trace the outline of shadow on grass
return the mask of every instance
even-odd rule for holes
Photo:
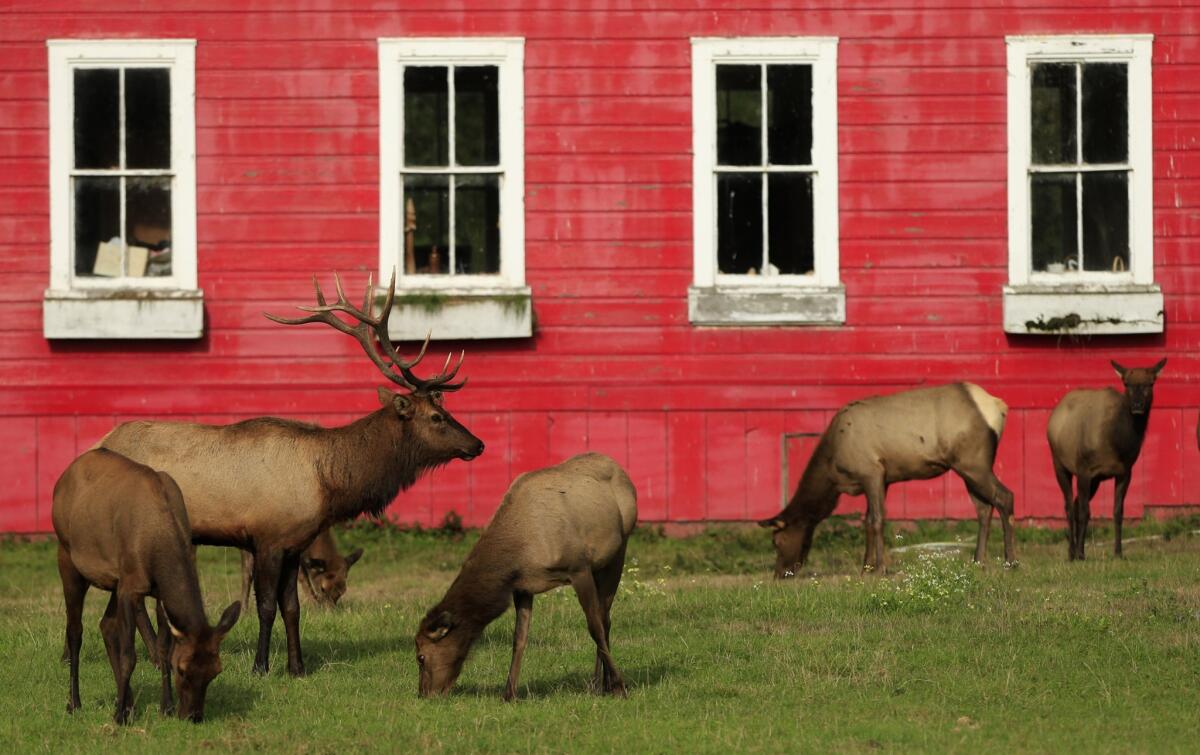
[[[309,674],[318,673],[327,666],[353,663],[387,654],[407,653],[412,656],[413,647],[411,638],[389,633],[362,639],[351,639],[347,637],[341,637],[302,641],[306,669]],[[283,655],[281,668],[286,672],[286,655]]]
[[[593,667],[589,665],[576,672],[569,672],[553,677],[541,677],[518,683],[518,699],[549,697],[562,694],[598,694],[591,686]],[[658,685],[665,679],[676,674],[680,668],[669,663],[654,663],[634,668],[626,668],[619,666],[625,679],[628,693],[635,696],[640,690]],[[482,684],[460,683],[451,694],[455,695],[499,698],[505,690],[506,679],[497,684]]]

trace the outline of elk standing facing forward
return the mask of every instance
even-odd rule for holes
[[[1128,369],[1114,361],[1110,362],[1125,385],[1126,393],[1122,394],[1110,388],[1099,390],[1078,389],[1067,393],[1054,409],[1048,422],[1047,436],[1052,453],[1056,478],[1062,491],[1069,528],[1069,560],[1084,559],[1085,543],[1090,512],[1090,502],[1102,480],[1115,479],[1113,519],[1115,531],[1114,555],[1122,556],[1122,528],[1124,500],[1130,483],[1133,466],[1139,456],[1149,419],[1155,381],[1166,362],[1165,357],[1152,367]],[[1072,476],[1078,493],[1072,496]]]
[[[330,529],[325,529],[301,555],[298,580],[315,604],[334,608],[346,590],[349,569],[364,555],[361,546],[343,557]],[[254,572],[254,558],[251,552],[242,550],[242,602],[248,604]]]
[[[227,607],[215,629],[209,625],[204,612],[187,515],[179,488],[170,477],[107,450],[90,450],[75,460],[58,480],[53,493],[52,521],[58,540],[57,558],[67,612],[66,642],[70,667],[69,713],[80,707],[78,671],[82,631],[82,611],[87,589],[92,585],[112,593],[100,625],[117,686],[115,721],[125,723],[134,702],[129,683],[137,660],[134,643],[135,617],[143,599],[149,595],[158,598],[158,651],[163,673],[161,710],[171,712],[171,671],[180,696],[179,717],[201,721],[207,686],[220,671],[219,644],[238,618],[240,602]]]
[[[821,437],[789,505],[777,516],[758,523],[774,530],[773,540],[777,554],[775,578],[793,576],[806,561],[816,525],[834,511],[840,494],[858,495],[866,493],[867,503],[864,570],[879,570],[883,567],[885,498],[888,486],[895,482],[934,478],[952,469],[961,477],[976,508],[979,524],[975,561],[985,557],[992,507],[1000,511],[1004,537],[1005,562],[1015,563],[1013,539],[1013,494],[995,477],[992,468],[1007,414],[1006,404],[972,383],[958,383],[914,390],[852,402],[839,410]]]
[[[478,541],[445,596],[422,620],[415,639],[419,673],[419,694],[423,697],[447,693],[458,677],[469,650],[486,626],[505,611],[511,599],[516,610],[513,656],[503,699],[515,699],[519,670],[526,643],[534,595],[570,583],[576,592],[597,650],[593,685],[621,697],[625,694],[624,682],[612,659],[609,647],[610,610],[621,579],[627,540],[636,523],[636,490],[626,473],[612,458],[592,452],[574,457],[554,466],[522,475],[513,482],[488,527]]]
[[[383,408],[344,427],[331,428],[267,417],[221,426],[167,422],[132,422],[120,425],[99,444],[173,476],[183,491],[195,543],[233,546],[254,552],[259,635],[254,671],[268,671],[271,631],[278,606],[282,611],[287,640],[289,671],[296,676],[305,673],[300,646],[297,577],[301,554],[324,528],[366,513],[378,516],[400,491],[411,486],[423,473],[455,459],[472,460],[482,453],[485,446],[442,407],[442,392],[459,390],[464,383],[450,384],[462,363],[427,380],[418,379],[411,371],[425,353],[429,338],[413,362],[402,361],[389,340],[387,324],[395,294],[394,275],[379,317],[373,315],[374,288],[369,282],[362,310],[347,302],[338,281],[338,302],[329,306],[317,285],[317,306],[300,308],[313,314],[295,319],[269,318],[287,325],[321,322],[356,338],[374,364],[388,379],[411,391],[401,395],[379,387],[378,396]],[[346,313],[359,322],[353,327],[340,319],[335,313]]]

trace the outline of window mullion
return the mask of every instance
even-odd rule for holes
[[[769,187],[768,174],[765,169],[769,166],[768,145],[768,126],[767,65],[763,63],[761,67],[760,82],[760,116],[761,120],[760,131],[761,164],[764,170],[760,173],[760,179],[762,183],[760,192],[761,206],[762,238],[762,253],[760,267],[760,274],[766,274],[770,253],[769,224],[769,208],[768,197]]]
[[[121,269],[123,276],[128,277],[128,240],[126,236],[126,227],[127,199],[126,195],[127,179],[123,173],[119,179],[119,221],[118,232],[120,240]],[[118,77],[119,85],[118,97],[119,127],[118,137],[119,141],[119,159],[118,166],[119,170],[124,171],[126,167],[126,118],[125,95],[125,68],[120,68]]]
[[[1076,103],[1076,165],[1082,168],[1084,162],[1082,153],[1083,143],[1082,83],[1082,62],[1077,62],[1075,66],[1076,80]],[[1077,270],[1084,271],[1083,212],[1082,176],[1084,174],[1080,171],[1075,174],[1076,202],[1077,263]]]
[[[455,66],[449,64],[447,68],[448,86],[448,99],[449,143],[448,152],[451,169],[448,178],[449,189],[448,193],[449,201],[448,216],[449,220],[446,257],[449,267],[447,274],[454,275],[456,270],[455,247],[456,200],[455,177],[455,168],[457,160],[456,149],[456,115]]]

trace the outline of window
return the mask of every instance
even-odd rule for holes
[[[1009,285],[1005,289],[1005,330],[1022,333],[1122,333],[1163,331],[1162,296],[1153,279],[1150,35],[1065,37],[1012,37],[1008,38],[1009,240]]]
[[[202,295],[196,288],[194,91],[194,41],[185,40],[53,40],[48,43],[50,82],[51,280],[44,302],[44,330],[47,337],[198,338],[202,329]]]
[[[529,336],[532,331],[529,291],[524,280],[523,39],[440,39],[384,39],[379,42],[380,78],[381,179],[380,276],[385,281],[396,269],[398,276],[396,307],[406,311],[390,320],[394,337],[423,338],[431,329],[438,338],[485,338]]]
[[[838,265],[836,38],[693,39],[693,100],[694,284],[688,295],[691,322],[710,325],[836,323],[844,322],[844,290],[840,284]]]

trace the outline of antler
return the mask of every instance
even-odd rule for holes
[[[297,306],[300,310],[313,313],[305,317],[285,318],[263,312],[268,319],[284,325],[297,325],[318,322],[324,323],[355,338],[375,365],[389,380],[415,392],[454,391],[461,389],[466,383],[466,379],[458,383],[450,383],[460,369],[465,358],[465,350],[452,370],[446,372],[453,355],[449,354],[440,374],[428,379],[422,379],[415,376],[411,370],[424,358],[432,334],[427,336],[417,356],[411,361],[402,360],[392,344],[388,332],[388,322],[395,296],[395,272],[393,271],[381,313],[377,318],[374,314],[373,278],[369,277],[362,308],[356,308],[346,300],[338,275],[334,273],[337,301],[328,305],[315,275],[313,279],[317,302],[317,306]],[[353,327],[337,316],[335,312],[346,313],[359,322]],[[392,366],[399,370],[400,374],[393,371]]]

